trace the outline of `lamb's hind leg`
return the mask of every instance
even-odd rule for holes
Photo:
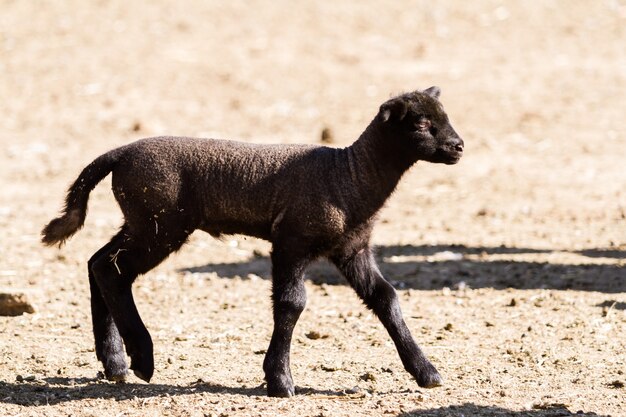
[[[103,251],[100,257],[94,261],[91,269],[105,304],[112,317],[131,359],[130,367],[138,377],[148,382],[154,373],[153,345],[150,335],[140,317],[134,301],[131,289],[132,284],[138,275],[148,271],[160,263],[173,251],[179,248],[186,239],[188,234],[161,232],[168,238],[161,241],[144,236],[138,238],[131,236],[125,236]]]
[[[290,347],[293,331],[297,321],[306,304],[306,293],[303,281],[304,270],[309,261],[298,257],[281,248],[275,246],[272,253],[273,273],[272,292],[274,328],[270,344],[266,354],[263,366],[267,383],[267,391],[269,396],[278,397],[288,397],[294,395],[295,391],[290,369]]]
[[[414,340],[403,318],[395,290],[383,277],[378,268],[370,249],[366,247],[355,254],[341,254],[331,258],[335,264],[345,276],[367,307],[374,311],[387,330],[396,346],[397,350],[405,368],[416,380],[419,386],[428,388],[442,385],[442,379],[438,372],[425,356]]]
[[[121,337],[117,328],[103,298],[95,278],[92,268],[95,261],[110,250],[114,246],[120,244],[123,239],[123,230],[108,243],[94,254],[88,262],[88,272],[91,296],[91,302],[92,322],[95,344],[96,357],[102,362],[106,378],[113,381],[123,381],[127,373],[127,365]]]

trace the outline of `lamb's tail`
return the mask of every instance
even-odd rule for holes
[[[87,166],[83,170],[79,176],[68,190],[63,211],[61,216],[52,220],[46,225],[42,231],[42,243],[48,246],[57,244],[60,246],[83,226],[87,212],[87,205],[90,193],[100,181],[106,177],[113,169],[118,159],[119,152],[115,150],[104,154],[97,158]]]

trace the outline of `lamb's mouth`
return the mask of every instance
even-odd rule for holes
[[[463,152],[447,152],[445,156],[444,164],[451,165],[458,163],[461,158],[463,154]]]

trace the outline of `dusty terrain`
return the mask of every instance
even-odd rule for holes
[[[626,133],[626,4],[622,0],[519,2],[496,1],[308,2],[251,2],[79,1],[45,2],[0,0],[0,288],[25,291],[36,305],[36,313],[0,318],[0,416],[531,416],[626,416]],[[39,245],[39,229],[60,210],[65,189],[87,163],[102,152],[142,137],[167,134],[240,139],[251,142],[318,143],[322,129],[331,128],[334,146],[346,146],[356,138],[391,94],[432,85],[442,86],[442,101],[466,145],[466,155],[456,167],[418,163],[406,176],[380,216],[374,238],[382,271],[397,286],[409,328],[447,381],[444,388],[421,390],[403,369],[387,333],[330,266],[320,262],[308,270],[308,305],[296,329],[291,364],[299,395],[291,399],[265,398],[261,365],[271,332],[269,244],[235,235],[220,242],[197,232],[185,248],[135,283],[136,302],[155,342],[156,372],[151,385],[132,377],[123,385],[99,380],[91,333],[86,260],[114,234],[121,220],[106,179],[93,193],[85,229],[59,251]]]

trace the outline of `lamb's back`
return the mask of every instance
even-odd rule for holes
[[[268,234],[275,219],[288,208],[292,210],[317,204],[324,187],[328,187],[328,180],[334,159],[335,149],[311,145],[281,145],[254,144],[223,140],[176,137],[160,137],[141,140],[118,149],[120,156],[113,177],[113,190],[126,217],[131,217],[141,211],[141,216],[172,212],[185,212],[197,219],[200,226],[213,234],[230,233]],[[250,227],[255,230],[245,230]]]

